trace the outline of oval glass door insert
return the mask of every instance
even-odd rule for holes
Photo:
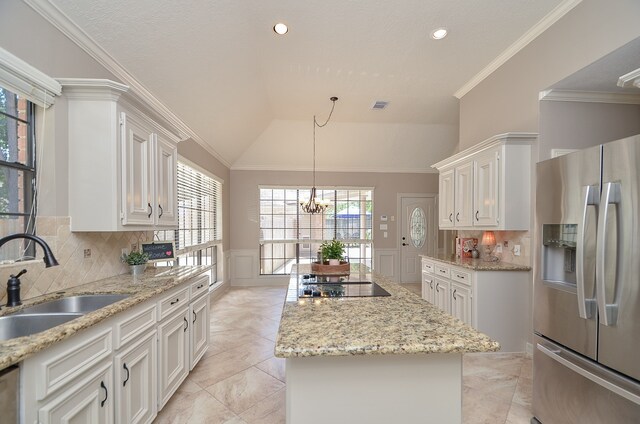
[[[417,207],[411,212],[410,223],[410,235],[411,241],[414,247],[419,249],[423,247],[426,239],[426,216],[422,208]]]

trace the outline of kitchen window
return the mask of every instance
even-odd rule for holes
[[[294,188],[261,186],[259,190],[260,214],[260,275],[273,275],[290,274],[292,264],[309,263],[317,259],[317,253],[323,241],[337,239],[343,241],[347,246],[345,254],[351,263],[361,263],[371,266],[372,250],[372,228],[373,190],[369,188],[358,188],[318,189],[317,196],[329,204],[328,208],[321,214],[307,214],[300,210],[300,202],[309,199],[310,188]]]
[[[34,105],[23,97],[0,86],[0,234],[28,233],[35,234],[36,191],[35,187],[36,173],[34,119]],[[0,251],[0,261],[33,259],[35,254],[35,247],[32,242],[25,240],[6,245]]]
[[[212,266],[210,282],[214,284],[218,279],[218,247],[222,242],[222,182],[218,178],[181,158],[177,165],[178,225],[177,230],[165,230],[156,232],[156,238],[163,240],[175,240],[177,257],[170,265],[208,265]]]

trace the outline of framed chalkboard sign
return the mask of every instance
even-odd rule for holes
[[[163,261],[175,259],[175,246],[174,242],[170,241],[164,241],[160,242],[146,243],[141,244],[142,248],[142,252],[149,255],[149,261]]]

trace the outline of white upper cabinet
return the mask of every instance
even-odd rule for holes
[[[450,169],[440,173],[439,182],[439,228],[450,228],[454,227],[454,223],[453,219],[454,213],[454,169]]]
[[[157,117],[153,110],[143,105],[134,96],[127,93],[128,86],[107,80],[61,79],[64,94],[68,100],[69,140],[69,209],[72,231],[127,231],[177,227],[177,194],[176,187],[178,131],[169,124],[151,116]]]
[[[440,173],[440,205],[439,228],[444,229],[483,229],[506,230],[528,230],[530,226],[531,182],[531,145],[537,140],[537,133],[506,133],[491,138],[434,165]]]

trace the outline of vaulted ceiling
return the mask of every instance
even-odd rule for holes
[[[329,163],[332,155],[319,153],[319,169],[371,169],[420,171],[451,153],[457,144],[458,100],[453,94],[563,1],[559,0],[278,0],[196,0],[186,1],[164,0],[50,0],[198,135],[229,167],[241,169],[310,168],[311,134],[313,114],[324,120],[330,108],[329,96],[340,97],[330,125],[319,134],[318,146],[344,149],[344,161]],[[445,26],[450,34],[441,41],[432,40],[430,31]],[[289,25],[289,33],[278,37],[271,28],[279,21]],[[386,111],[370,110],[376,100],[390,101]]]

